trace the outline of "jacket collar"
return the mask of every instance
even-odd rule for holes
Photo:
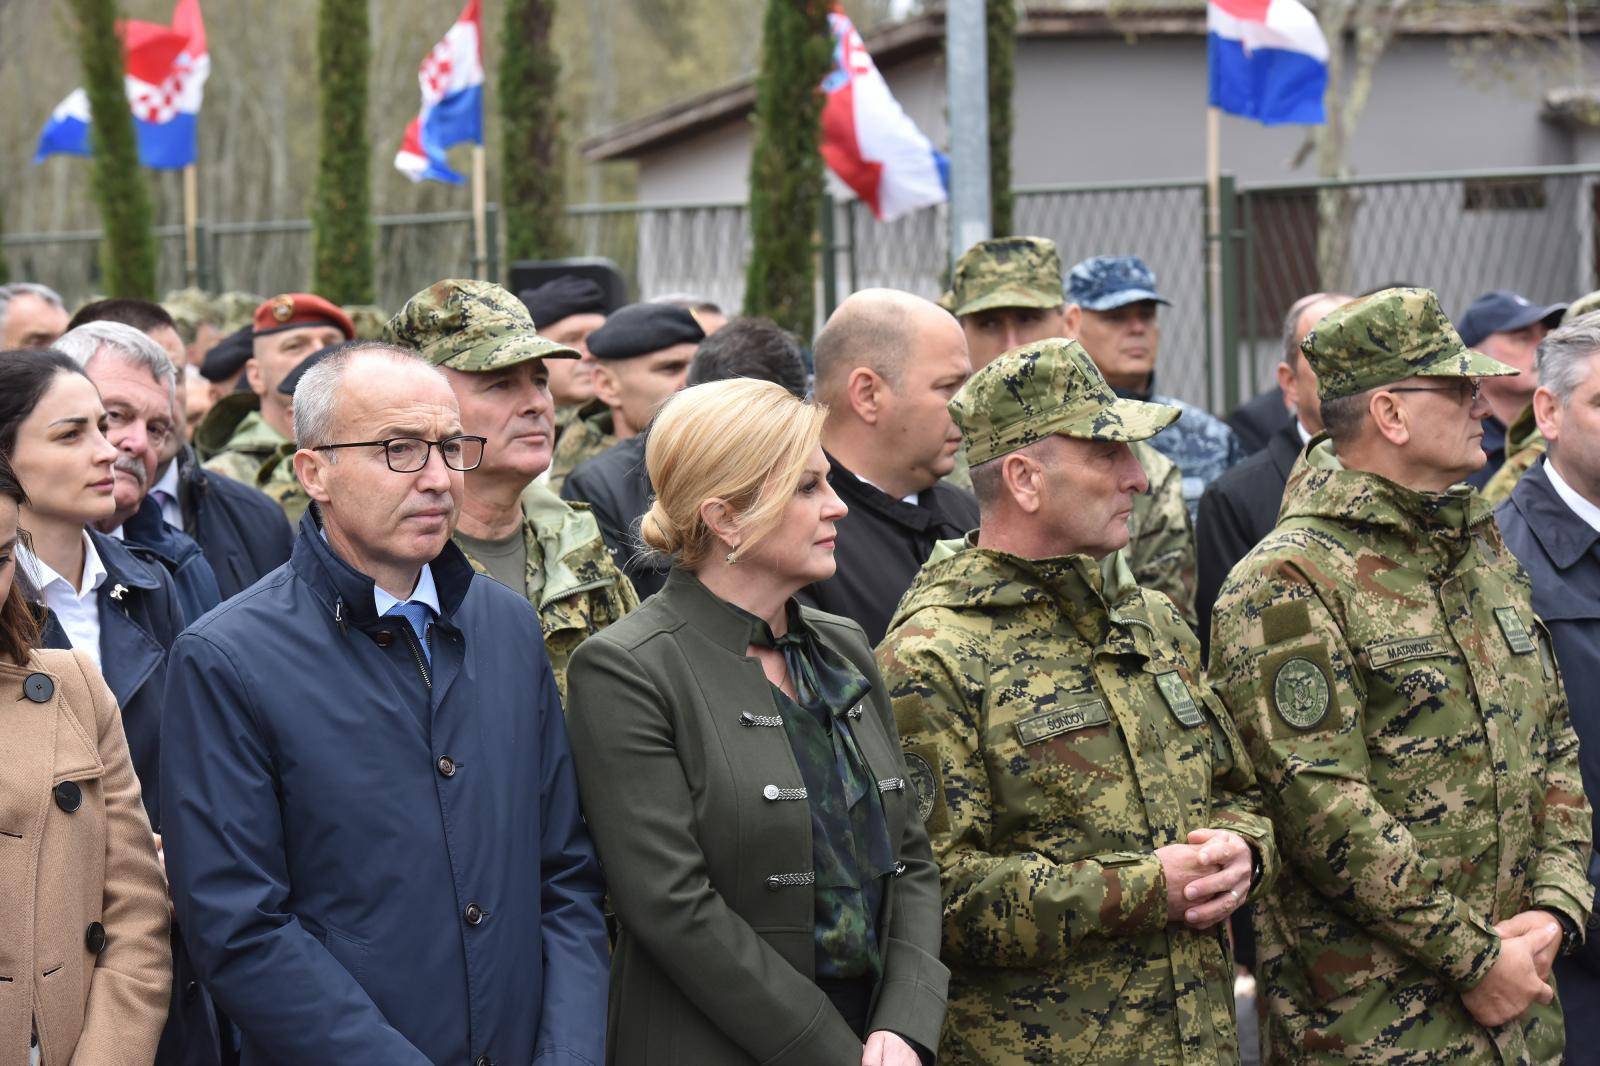
[[[1268,456],[1285,483],[1304,447],[1299,434],[1299,422],[1292,417],[1288,424],[1270,436],[1267,443]]]
[[[177,535],[177,531],[166,525],[159,502],[147,494],[136,513],[124,523],[123,532],[128,541],[156,554],[173,566],[185,562],[200,551],[198,544],[191,539]]]
[[[122,541],[90,528],[88,534],[107,572],[107,580],[101,587],[102,596],[109,595],[115,598],[121,598],[115,589],[119,584],[125,587],[149,591],[160,588],[159,576],[152,574],[150,566],[136,557]]]
[[[291,566],[340,624],[352,624],[363,631],[381,625],[375,608],[373,579],[351,566],[335,552],[322,536],[320,511],[314,502],[302,517],[291,557]],[[464,554],[452,541],[446,541],[444,549],[430,563],[441,607],[440,621],[449,621],[460,607],[468,592],[474,571]]]
[[[830,454],[824,453],[830,465],[828,479],[833,488],[853,507],[862,507],[895,524],[920,532],[925,531],[942,519],[933,491],[919,494],[919,502],[915,504],[893,497],[858,477]],[[928,500],[926,505],[920,501]]]
[[[1567,570],[1589,553],[1600,536],[1600,532],[1575,515],[1556,493],[1545,472],[1546,456],[1524,474],[1513,492],[1511,500],[1526,520],[1529,528],[1558,569]]]
[[[678,615],[718,645],[743,657],[751,641],[757,622],[750,614],[736,608],[717,597],[690,572],[678,566],[672,566],[663,589],[656,595]]]
[[[536,553],[542,560],[544,578],[539,607],[586,589],[610,583],[614,579],[600,567],[609,557],[597,523],[591,514],[574,509],[544,486],[533,483],[520,498],[524,515],[524,535],[528,542],[530,560]]]
[[[1318,519],[1354,527],[1394,542],[1396,549],[1420,560],[1431,570],[1452,570],[1464,561],[1479,538],[1498,540],[1492,509],[1484,498],[1460,483],[1441,493],[1418,492],[1373,473],[1345,468],[1335,455],[1331,440],[1324,434],[1314,438],[1297,463],[1286,486],[1279,522],[1294,518]]]

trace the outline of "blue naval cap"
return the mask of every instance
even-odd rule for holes
[[[1067,281],[1067,297],[1087,311],[1106,311],[1141,301],[1150,301],[1169,306],[1171,302],[1157,294],[1155,275],[1138,256],[1093,256],[1082,261],[1072,268]]]

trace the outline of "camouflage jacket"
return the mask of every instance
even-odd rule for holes
[[[1135,496],[1129,523],[1130,540],[1124,554],[1138,586],[1166,594],[1178,608],[1180,614],[1191,629],[1198,624],[1195,604],[1198,573],[1197,550],[1192,521],[1184,502],[1182,475],[1174,463],[1145,441],[1130,444],[1144,469],[1150,485],[1145,492]],[[957,467],[942,480],[970,492],[973,488],[964,448],[957,453]]]
[[[943,882],[943,959],[951,968],[949,1010],[938,1060],[956,1066],[1010,1062],[1167,1064],[1237,1062],[1231,953],[1220,929],[1199,932],[1168,922],[1164,877],[1154,850],[1211,825],[1235,830],[1258,845],[1267,886],[1276,867],[1275,849],[1246,758],[1231,722],[1201,677],[1198,643],[1165,597],[1138,588],[1119,552],[1100,565],[1082,556],[1033,561],[949,541],[941,545],[904,597],[878,654]]]
[[[266,423],[259,413],[253,411],[244,418],[223,449],[206,460],[203,466],[209,471],[231,477],[246,484],[255,485],[263,468],[272,461],[280,448],[289,442],[276,430]]]
[[[552,493],[558,494],[567,475],[581,463],[598,455],[619,442],[613,428],[613,415],[609,408],[596,399],[581,409],[560,434],[553,452],[547,484]]]
[[[1182,473],[1182,493],[1192,523],[1196,517],[1200,498],[1209,484],[1245,456],[1235,432],[1224,422],[1199,407],[1171,396],[1117,389],[1119,395],[1180,408],[1183,413],[1178,420],[1149,440],[1150,445],[1173,462]]]
[[[1265,1041],[1280,1061],[1495,1062],[1558,1060],[1563,1032],[1558,1006],[1534,1007],[1522,1021],[1489,1033],[1470,1018],[1458,995],[1484,977],[1500,951],[1493,925],[1530,908],[1549,908],[1584,927],[1593,893],[1585,877],[1591,832],[1573,732],[1548,636],[1531,611],[1528,578],[1504,545],[1486,502],[1464,485],[1440,495],[1414,492],[1376,475],[1344,469],[1323,437],[1297,462],[1286,489],[1278,526],[1231,573],[1214,608],[1211,679],[1233,714],[1254,763],[1286,862],[1276,891],[1256,912]]]
[[[1149,482],[1148,490],[1135,496],[1129,523],[1129,544],[1123,553],[1139,587],[1165,594],[1174,603],[1184,621],[1193,629],[1196,625],[1197,549],[1192,519],[1183,495],[1183,474],[1173,462],[1146,441],[1130,445],[1143,466]]]
[[[539,614],[546,648],[565,707],[567,668],[572,654],[582,641],[635,609],[639,602],[630,582],[625,579],[606,549],[598,527],[586,504],[563,501],[542,485],[532,484],[524,491],[522,499],[530,597]],[[468,553],[468,562],[481,574],[489,571]]]
[[[1497,505],[1509,498],[1523,474],[1529,470],[1547,450],[1547,442],[1538,428],[1530,403],[1507,429],[1504,462],[1484,486],[1482,493],[1491,505]]]
[[[254,484],[281,506],[292,525],[297,525],[311,501],[299,482],[294,471],[292,458],[298,448],[290,441],[281,445],[263,464],[256,475]]]

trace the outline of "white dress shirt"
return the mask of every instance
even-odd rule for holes
[[[83,536],[84,558],[81,581],[77,587],[21,545],[16,551],[19,564],[26,568],[29,577],[57,618],[72,647],[85,652],[98,668],[101,664],[97,591],[106,581],[108,574],[86,530]]]
[[[1561,477],[1554,464],[1547,459],[1544,465],[1545,472],[1554,490],[1564,503],[1581,519],[1600,533],[1600,507],[1577,492]]]

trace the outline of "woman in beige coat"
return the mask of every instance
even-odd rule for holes
[[[146,1066],[153,1061],[167,1012],[171,966],[165,885],[114,699],[100,675],[81,651],[39,650],[37,623],[23,596],[13,593],[19,512],[26,496],[0,449],[0,1063],[51,1066]],[[98,430],[91,426],[59,426],[51,441],[65,453],[76,447],[69,436],[94,437]]]

